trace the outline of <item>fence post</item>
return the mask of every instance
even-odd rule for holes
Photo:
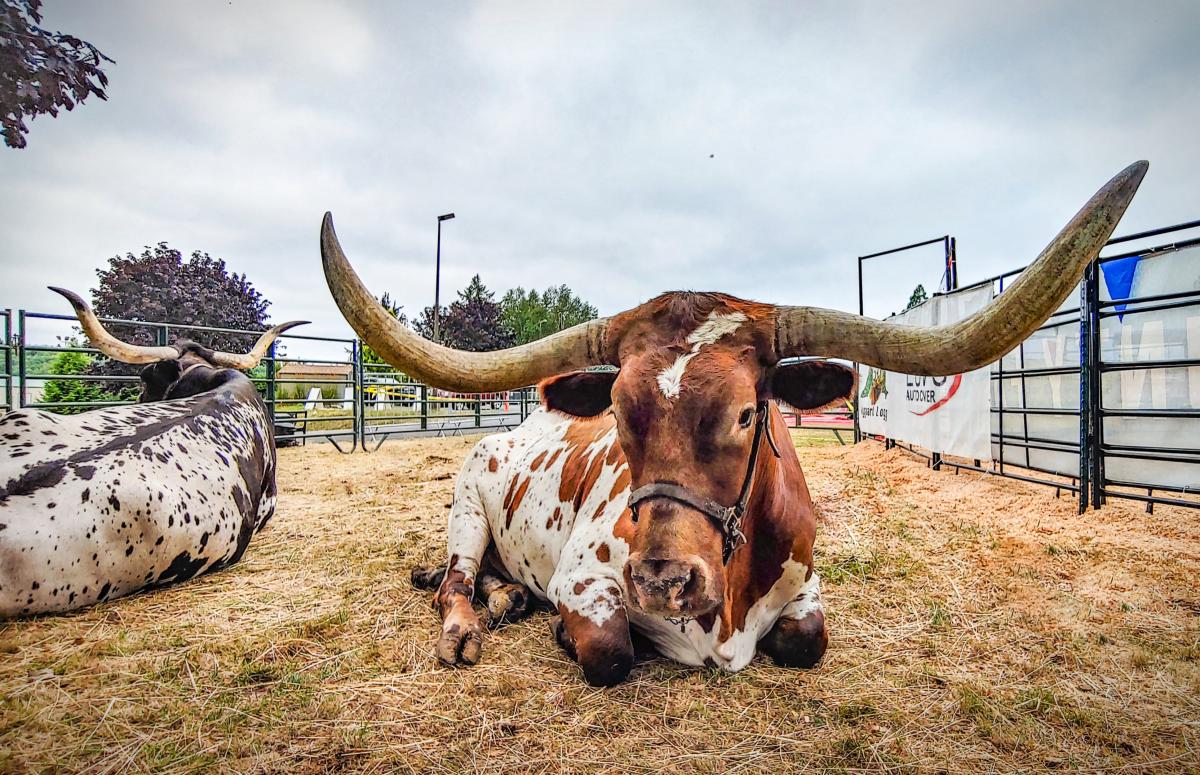
[[[13,368],[12,349],[13,345],[12,336],[12,311],[9,307],[3,310],[5,323],[3,335],[4,361],[4,395],[3,400],[0,404],[6,410],[13,408]]]
[[[352,427],[354,435],[364,451],[366,451],[366,437],[365,372],[362,355],[362,347],[358,338],[352,341],[351,357]]]
[[[420,403],[420,427],[423,431],[428,429],[429,408],[428,401],[428,386],[422,382],[419,387]]]
[[[1087,269],[1086,278],[1087,296],[1086,300],[1088,348],[1088,387],[1086,408],[1080,410],[1088,415],[1088,461],[1091,490],[1091,507],[1096,510],[1104,504],[1104,463],[1102,450],[1103,438],[1103,420],[1101,406],[1101,374],[1099,298],[1099,260],[1094,260]]]
[[[1004,354],[996,361],[997,369],[997,436],[998,440],[997,451],[998,472],[1002,477],[1004,474],[1004,445],[1005,441],[1004,426]],[[1004,281],[1002,276],[999,280],[998,296],[1004,292]],[[1028,448],[1026,448],[1026,461],[1028,464]]]
[[[18,331],[16,343],[18,358],[18,406],[22,408],[26,407],[26,379],[27,367],[25,347],[26,335],[26,312],[23,308],[18,313]]]
[[[275,370],[275,343],[272,342],[267,352],[266,365],[266,383],[265,388],[268,417],[274,427],[276,414],[275,395],[276,397]],[[305,430],[307,433],[307,426]]]
[[[1080,365],[1079,388],[1079,470],[1078,513],[1083,514],[1089,505],[1092,464],[1091,443],[1092,435],[1090,406],[1092,386],[1091,377],[1091,314],[1092,286],[1094,282],[1093,270],[1095,266],[1094,261],[1085,272],[1080,290],[1079,361]]]
[[[483,399],[483,394],[476,394],[475,401],[475,428],[481,428],[481,410]]]

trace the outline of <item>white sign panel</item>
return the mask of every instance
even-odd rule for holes
[[[1183,300],[1182,304],[1129,302],[1111,308],[1118,314],[1102,317],[1100,329],[1100,354],[1105,365],[1179,361],[1188,364],[1200,360],[1200,308]],[[1109,480],[1174,487],[1192,491],[1200,489],[1200,463],[1183,461],[1172,449],[1194,449],[1200,436],[1200,419],[1192,417],[1105,416],[1102,434],[1106,445],[1124,445],[1162,450],[1150,456],[1123,457],[1119,454],[1105,455],[1105,475]],[[1101,401],[1107,410],[1145,410],[1194,412],[1200,409],[1200,366],[1178,366],[1107,370],[1101,378]],[[1101,300],[1133,299],[1200,290],[1200,248],[1190,248],[1149,257],[1135,256],[1102,263]]]
[[[989,370],[985,368],[964,374],[944,377],[915,376],[861,367],[859,399],[860,425],[864,433],[880,435],[921,446],[935,452],[982,460],[991,460],[990,427],[990,387]],[[992,298],[991,285],[986,285],[953,294],[937,296],[915,308],[890,319],[891,324],[929,326],[954,323],[983,308]]]

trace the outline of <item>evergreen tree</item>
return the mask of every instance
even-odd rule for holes
[[[928,300],[928,296],[923,284],[918,284],[915,288],[911,295],[905,310],[911,309]]]

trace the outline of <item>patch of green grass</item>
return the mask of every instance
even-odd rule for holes
[[[216,768],[219,759],[213,754],[193,751],[173,739],[151,741],[144,745],[139,752],[139,762],[147,771],[158,772],[169,770],[173,772],[208,772]]]
[[[880,568],[881,559],[878,553],[872,551],[868,557],[861,557],[855,554],[830,556],[823,564],[818,565],[820,576],[825,580],[833,584],[838,584],[853,580],[867,580],[876,574]]]
[[[932,629],[938,630],[947,629],[951,620],[951,614],[941,601],[934,601],[930,608],[930,625]]]
[[[959,710],[966,716],[982,727],[988,727],[1006,720],[986,691],[971,685],[965,684],[956,687],[956,697]]]
[[[294,632],[297,637],[315,640],[324,640],[335,636],[342,631],[344,626],[350,619],[350,611],[344,607],[337,610],[300,623],[294,628]]]
[[[246,686],[272,683],[281,679],[284,675],[279,665],[275,664],[264,664],[252,662],[243,664],[236,672],[233,678],[234,685],[241,686]]]
[[[867,764],[870,760],[870,749],[868,743],[862,738],[856,735],[851,735],[837,740],[834,745],[832,755],[841,764],[853,767]]]
[[[852,702],[838,706],[834,709],[833,716],[838,720],[845,722],[852,722],[860,719],[878,715],[878,709],[872,704],[865,702]]]

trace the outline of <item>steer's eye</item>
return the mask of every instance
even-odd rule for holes
[[[752,423],[754,415],[754,410],[751,408],[745,408],[739,416],[738,423],[741,428],[749,428]]]

